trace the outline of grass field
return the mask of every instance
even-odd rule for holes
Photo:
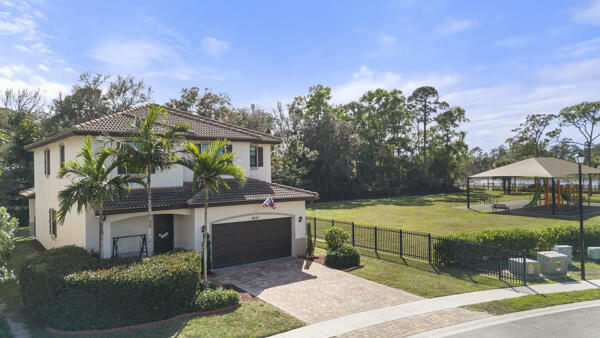
[[[92,337],[260,337],[269,336],[305,325],[301,321],[262,301],[243,302],[241,307],[229,313],[211,316],[190,318],[151,328],[122,332],[118,334],[102,335],[96,335]],[[22,323],[33,337],[55,337],[33,322],[24,314],[18,285],[14,282],[0,283],[0,303],[4,305],[4,315],[14,321]],[[25,228],[19,228],[17,235],[17,243],[9,262],[9,268],[18,270],[24,260],[28,257],[35,254],[35,250]],[[0,313],[0,338],[6,332],[7,326],[4,317]]]
[[[593,300],[600,299],[600,290],[594,290],[577,291],[549,294],[529,295],[516,298],[501,300],[467,306],[465,308],[478,311],[484,311],[494,315],[499,315],[516,312],[559,305]]]
[[[536,217],[520,216],[508,214],[493,214],[489,212],[453,208],[466,205],[466,193],[454,193],[452,194],[441,194],[347,201],[316,203],[307,208],[307,217],[316,217],[346,221],[352,221],[363,225],[378,226],[433,233],[439,235],[486,230],[519,228],[540,229],[551,226],[570,224],[578,224],[578,220],[567,220]],[[490,193],[499,197],[498,201],[519,200],[531,199],[531,195],[527,193],[514,193],[510,195],[502,195],[498,190]],[[586,220],[586,224],[600,224],[600,215]],[[478,203],[478,197],[476,193],[472,198],[472,203]],[[593,200],[600,199],[600,194]]]

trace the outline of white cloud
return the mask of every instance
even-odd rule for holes
[[[529,82],[507,82],[484,87],[452,90],[443,96],[445,100],[454,105],[458,105],[466,109],[467,115],[471,121],[465,128],[472,132],[467,135],[468,141],[472,146],[479,146],[487,150],[500,144],[511,134],[510,130],[518,125],[528,113],[557,113],[563,108],[583,101],[598,100],[597,90],[600,86],[600,58],[593,58],[565,64],[549,65],[532,70],[532,77]],[[564,136],[578,139],[579,135],[572,130],[566,128]],[[492,124],[492,133],[481,135],[476,132],[481,129],[489,129]]]
[[[530,36],[526,35],[519,35],[517,36],[512,36],[504,38],[499,40],[494,43],[495,46],[508,47],[513,47],[517,46],[522,45],[534,39]]]
[[[476,25],[475,21],[462,19],[453,19],[449,20],[437,29],[438,33],[448,35],[464,31],[473,27]]]
[[[379,43],[384,46],[391,46],[396,44],[396,38],[390,35],[386,34],[381,34],[378,38]]]
[[[569,57],[580,57],[589,54],[595,53],[600,51],[600,36],[592,39],[586,40],[579,43],[568,46],[562,48],[564,52],[562,56]]]
[[[159,41],[140,39],[129,39],[117,38],[119,39],[107,40],[101,43],[91,50],[90,55],[93,58],[108,65],[112,70],[121,71],[134,72],[144,70],[156,63],[161,63],[173,58],[174,54],[169,46]]]
[[[202,45],[205,52],[209,54],[214,56],[218,56],[225,52],[229,49],[229,44],[228,42],[223,40],[219,40],[213,37],[205,37],[202,42]]]
[[[575,22],[580,23],[590,24],[596,26],[600,26],[600,0],[592,0],[587,3],[584,7],[577,8],[572,10],[572,18]]]
[[[373,75],[373,71],[369,69],[366,65],[362,65],[361,67],[360,65],[360,70],[357,72],[353,74],[353,78],[367,77],[371,77]]]
[[[40,89],[43,94],[48,98],[56,97],[60,92],[68,92],[68,87],[60,83],[48,80],[34,71],[22,65],[11,64],[0,67],[0,89],[7,88],[11,88],[18,89],[23,88],[36,89]]]
[[[31,49],[26,46],[22,45],[15,45],[14,48],[18,50],[22,51],[26,53],[32,53]]]
[[[393,72],[387,72],[380,74],[375,74],[365,66],[361,66],[361,69],[355,74],[361,74],[358,76],[353,76],[353,80],[332,88],[332,100],[337,103],[345,103],[360,98],[366,91],[382,88],[387,90],[394,89],[400,89],[407,96],[415,89],[420,86],[429,85],[439,88],[446,88],[455,84],[459,81],[460,77],[456,74],[437,74],[433,73],[417,78],[405,78],[402,74]]]
[[[38,67],[41,70],[46,71],[50,71],[50,70],[47,66],[43,64],[39,64]]]

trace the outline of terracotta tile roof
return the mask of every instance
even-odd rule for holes
[[[229,190],[221,188],[218,194],[209,194],[209,205],[213,206],[256,203],[261,203],[270,196],[276,201],[309,200],[318,199],[318,193],[278,184],[248,178],[246,185],[241,188],[232,180],[227,180],[230,187]],[[153,209],[159,210],[164,209],[189,208],[203,207],[204,201],[204,191],[193,191],[191,183],[186,183],[181,187],[158,188],[152,188],[152,201]],[[124,199],[112,201],[105,200],[104,207],[106,214],[124,213],[138,211],[145,211],[147,207],[147,195],[145,189],[133,189]]]
[[[162,106],[167,112],[165,117],[160,120],[157,129],[160,130],[177,125],[178,123],[187,124],[190,129],[186,136],[190,139],[207,140],[213,140],[219,138],[226,138],[233,141],[245,141],[272,144],[276,144],[281,142],[281,138],[215,120],[194,114]],[[54,135],[47,138],[25,146],[26,151],[75,135],[99,135],[126,136],[133,131],[132,126],[136,118],[145,118],[149,105],[143,105],[76,125],[69,129]]]

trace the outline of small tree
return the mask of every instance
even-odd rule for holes
[[[325,231],[325,236],[327,247],[328,252],[336,251],[343,247],[345,242],[350,238],[347,232],[341,228],[335,226],[330,228]]]
[[[314,255],[314,245],[311,227],[310,223],[306,222],[306,250],[305,254],[307,258],[308,258]]]
[[[152,255],[154,251],[154,244],[153,233],[154,225],[152,209],[152,173],[156,170],[164,170],[173,166],[178,159],[176,155],[177,148],[184,140],[183,133],[189,130],[187,125],[179,124],[173,127],[165,127],[161,125],[161,119],[165,118],[167,114],[163,107],[152,105],[148,107],[146,119],[136,119],[132,126],[134,131],[128,136],[128,142],[122,142],[119,152],[119,158],[128,169],[134,172],[145,176],[145,182],[144,186],[147,194],[148,240],[149,251]]]
[[[103,204],[106,199],[120,198],[128,192],[131,184],[144,184],[143,180],[139,177],[128,175],[120,175],[112,176],[112,171],[116,169],[120,163],[118,160],[110,161],[115,155],[114,149],[104,148],[97,153],[93,152],[91,139],[88,135],[84,141],[84,145],[78,155],[79,161],[67,161],[59,171],[58,178],[68,177],[72,180],[65,188],[58,193],[59,209],[56,218],[59,223],[63,224],[67,215],[75,205],[79,214],[85,208],[91,208],[98,214],[99,230],[99,249],[100,257],[103,257],[103,224],[105,219]]]
[[[229,176],[233,177],[233,181],[240,187],[245,186],[246,180],[243,168],[233,163],[234,158],[231,152],[225,151],[230,142],[226,140],[216,140],[209,144],[205,150],[201,150],[198,146],[192,142],[188,143],[183,152],[183,156],[176,162],[189,169],[193,172],[193,181],[192,190],[201,192],[204,197],[204,220],[203,245],[203,266],[208,268],[208,214],[209,194],[218,194],[221,187],[228,190],[230,187],[224,176]],[[203,269],[204,280],[208,279],[207,275],[208,269]]]
[[[5,207],[0,207],[0,282],[8,279],[12,279],[15,275],[7,268],[7,262],[11,251],[14,247],[14,234],[18,226],[18,219],[10,215]]]

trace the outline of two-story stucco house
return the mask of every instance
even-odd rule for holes
[[[231,141],[235,162],[245,170],[247,183],[242,189],[231,183],[231,189],[210,196],[208,219],[208,230],[211,237],[213,267],[223,267],[273,258],[302,254],[305,248],[305,201],[319,198],[316,193],[271,182],[271,168],[270,147],[282,141],[277,137],[165,107],[167,115],[159,121],[163,125],[173,126],[179,123],[186,123],[190,130],[188,139],[199,144],[206,144],[218,138],[225,138]],[[153,240],[150,255],[178,248],[202,251],[202,229],[204,222],[203,198],[201,192],[191,190],[192,172],[177,164],[170,169],[153,173],[152,199],[154,218],[153,237],[145,239],[147,231],[147,195],[141,187],[134,187],[124,199],[105,202],[106,219],[104,223],[103,254],[105,258],[118,254],[140,252],[144,240]],[[73,244],[98,253],[98,221],[94,211],[89,210],[79,213],[73,208],[62,225],[57,225],[54,218],[58,205],[57,193],[68,184],[67,179],[57,179],[57,172],[65,161],[74,160],[82,147],[85,135],[92,135],[94,149],[102,147],[107,136],[126,140],[136,118],[145,118],[148,106],[141,106],[77,125],[68,130],[26,146],[34,155],[34,187],[22,193],[30,199],[31,232],[45,248],[49,248]],[[277,208],[263,207],[263,201],[271,195]]]

